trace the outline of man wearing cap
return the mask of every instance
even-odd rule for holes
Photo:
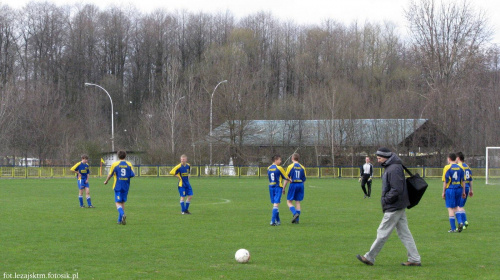
[[[407,250],[408,261],[401,264],[404,266],[421,266],[421,259],[412,235],[409,229],[405,211],[406,207],[410,205],[404,172],[401,159],[387,148],[381,148],[376,152],[377,160],[385,169],[382,179],[382,193],[381,202],[384,215],[377,231],[377,237],[370,249],[364,256],[357,255],[357,258],[362,262],[368,265],[373,265],[376,258],[395,227],[399,238]]]

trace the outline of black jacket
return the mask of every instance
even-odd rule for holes
[[[398,210],[403,209],[410,205],[407,187],[403,168],[401,159],[394,153],[392,153],[391,157],[384,163],[381,165],[386,169],[382,177],[382,195],[381,200],[382,208],[383,212],[393,212]]]

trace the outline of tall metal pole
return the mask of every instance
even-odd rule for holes
[[[110,100],[111,104],[111,134],[112,152],[116,151],[115,150],[114,141],[114,117],[113,102],[111,97],[107,90],[100,86],[100,85],[89,83],[85,83],[85,86],[95,86],[103,90],[108,96]]]
[[[210,148],[210,165],[212,165],[212,127],[213,115],[212,115],[213,97],[216,90],[219,85],[228,81],[226,80],[222,80],[224,81],[220,81],[215,87],[211,95],[210,104],[210,140],[209,138],[210,144],[209,142]]]

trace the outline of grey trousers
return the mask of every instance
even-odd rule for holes
[[[421,259],[417,249],[412,235],[408,227],[408,224],[406,216],[405,209],[401,209],[393,212],[385,212],[381,223],[377,231],[377,237],[370,249],[370,251],[363,256],[374,264],[376,257],[379,253],[395,227],[399,238],[407,249],[408,261],[412,262],[416,262],[420,263]]]

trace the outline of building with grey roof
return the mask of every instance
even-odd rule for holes
[[[252,154],[271,153],[277,150],[315,147],[317,155],[329,154],[333,151],[340,156],[350,154],[369,154],[378,147],[385,146],[401,153],[433,153],[452,142],[434,125],[428,119],[335,119],[333,120],[250,120],[246,121],[234,120],[228,120],[213,130],[213,136],[205,141],[212,141],[213,145],[222,145],[244,150]]]

